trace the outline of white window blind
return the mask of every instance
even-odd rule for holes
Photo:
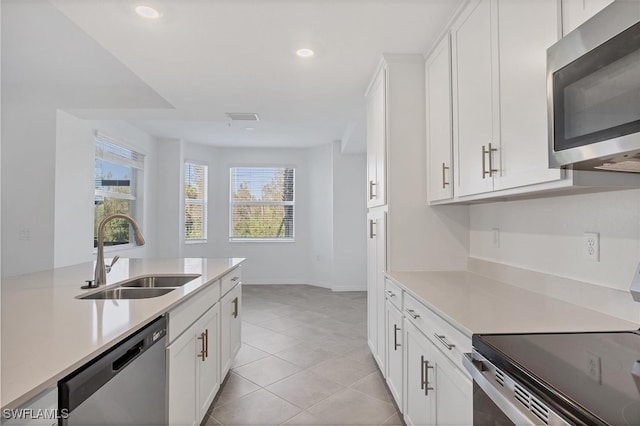
[[[230,240],[293,240],[295,234],[294,230],[295,190],[295,169],[287,167],[235,167],[230,169]]]
[[[95,140],[96,147],[95,156],[94,205],[95,209],[94,220],[94,247],[97,247],[97,227],[104,217],[117,213],[122,213],[131,216],[140,224],[136,215],[140,208],[136,208],[137,198],[137,183],[144,168],[144,155],[119,145],[109,138],[98,133]],[[131,236],[129,223],[123,220],[113,220],[105,226],[105,245],[112,245],[129,244]]]
[[[207,239],[207,182],[208,166],[189,162],[185,162],[184,191],[185,237],[185,241],[198,241]]]

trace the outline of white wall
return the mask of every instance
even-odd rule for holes
[[[309,280],[311,284],[328,288],[332,288],[334,284],[334,224],[335,220],[333,192],[334,180],[333,147],[331,143],[308,149],[308,163],[311,183],[310,187],[313,192],[311,199],[310,222],[312,237],[309,256],[310,260]]]
[[[203,244],[183,244],[183,256],[232,257],[244,257],[248,259],[243,268],[243,281],[247,283],[276,283],[283,284],[308,282],[309,260],[309,250],[311,238],[310,223],[311,193],[307,153],[305,149],[250,149],[246,148],[232,149],[214,149],[195,144],[185,144],[184,160],[196,160],[209,164],[209,217],[208,242]],[[229,167],[245,165],[286,165],[296,167],[295,242],[267,242],[261,243],[229,242]]]
[[[123,145],[145,155],[145,168],[143,172],[142,194],[138,194],[139,203],[146,207],[136,215],[146,241],[145,246],[126,248],[122,247],[105,249],[105,255],[109,258],[109,252],[116,251],[121,257],[146,257],[155,254],[155,207],[156,187],[155,183],[156,149],[154,138],[125,122],[115,121],[81,120],[63,111],[58,111],[56,133],[54,223],[54,267],[66,266],[93,260],[95,256],[93,246],[95,132],[99,131],[110,137],[115,139]]]
[[[207,164],[209,168],[208,239],[206,243],[184,243],[182,211],[176,212],[176,206],[181,209],[181,204],[170,204],[179,190],[174,186],[158,195],[159,209],[162,204],[173,213],[158,213],[158,233],[167,228],[171,233],[180,215],[180,249],[172,248],[176,237],[175,233],[160,246],[160,252],[174,255],[178,252],[185,257],[244,257],[248,259],[243,269],[243,279],[246,283],[269,284],[313,284],[337,290],[364,290],[366,286],[366,198],[361,183],[365,174],[365,160],[362,154],[345,155],[340,153],[337,143],[306,149],[242,149],[217,148],[191,143],[183,143],[183,154],[178,153],[177,143],[163,147],[161,142],[157,152],[163,166],[158,171],[174,178],[179,162],[192,160]],[[295,242],[229,242],[229,167],[244,165],[293,165],[296,170]],[[162,183],[164,189],[170,187]]]
[[[333,210],[332,214],[334,225],[333,237],[334,257],[334,271],[333,290],[366,290],[367,251],[366,240],[367,231],[366,206],[366,157],[362,154],[341,155],[338,143],[333,143]]]
[[[182,228],[184,221],[180,202],[183,192],[184,143],[178,140],[170,139],[159,139],[157,143],[157,164],[155,178],[157,192],[155,205],[156,221],[153,237],[156,241],[156,254],[160,257],[180,257],[182,253],[183,232]]]
[[[58,110],[79,109],[94,109],[99,112],[104,108],[166,108],[171,106],[97,43],[73,24],[46,0],[23,1],[10,0],[2,2],[1,30],[2,34],[2,153],[1,157],[2,211],[2,276],[8,276],[53,268],[55,247],[54,238],[56,226],[62,227],[61,221],[56,225],[55,210],[56,151]],[[70,262],[75,252],[67,258],[63,253],[60,262]],[[60,149],[69,149],[65,141]]]
[[[473,205],[470,209],[470,256],[589,283],[608,288],[628,291],[631,280],[640,259],[640,190],[627,190],[601,193]],[[600,262],[593,262],[582,258],[583,232],[600,232]],[[500,240],[499,248],[494,245],[492,228],[499,228]]]

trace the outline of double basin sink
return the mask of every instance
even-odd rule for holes
[[[197,274],[185,274],[181,275],[157,275],[134,278],[89,294],[78,296],[79,299],[89,299],[93,300],[108,299],[141,299],[159,297],[172,291],[201,276]]]

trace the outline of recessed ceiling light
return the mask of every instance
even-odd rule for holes
[[[160,13],[155,9],[149,6],[144,6],[142,5],[135,8],[135,12],[140,16],[144,18],[151,19],[156,19],[160,17]]]
[[[296,51],[296,55],[303,58],[308,58],[314,56],[314,51],[308,48],[301,48]]]
[[[248,131],[252,131],[256,129],[253,127],[246,127],[245,129]]]

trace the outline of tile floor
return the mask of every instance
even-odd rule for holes
[[[336,292],[307,285],[247,285],[243,287],[242,347],[227,378],[209,412],[209,416],[204,423],[209,425],[403,425],[402,421],[366,344],[366,292]]]

